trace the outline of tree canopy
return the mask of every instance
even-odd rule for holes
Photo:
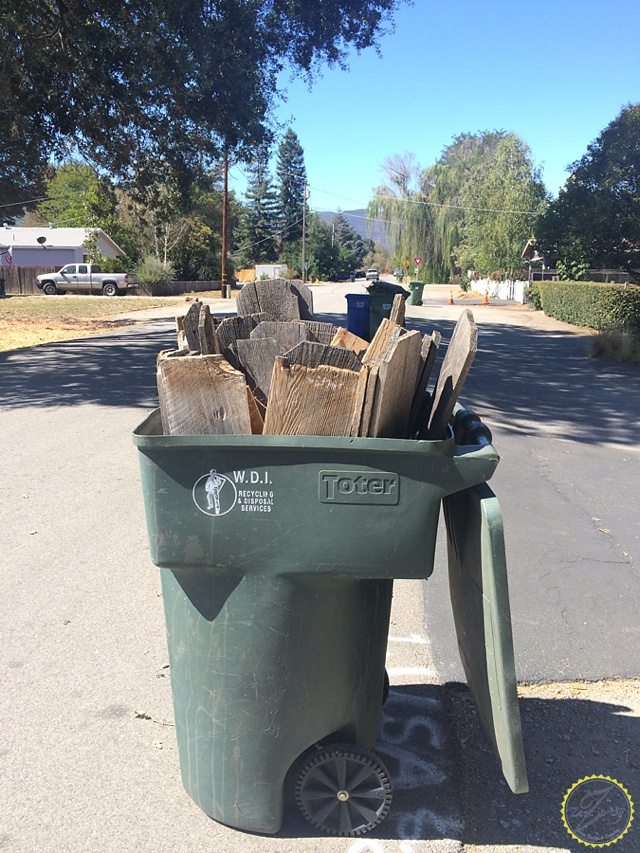
[[[640,103],[624,108],[590,145],[582,158],[570,166],[571,175],[539,225],[539,237],[544,250],[557,256],[562,266],[569,271],[592,268],[620,268],[636,273],[640,272]]]
[[[406,268],[415,255],[425,260],[419,272],[426,281],[446,281],[470,267],[486,275],[501,270],[510,273],[518,266],[522,248],[545,204],[546,194],[525,143],[514,134],[503,131],[459,135],[446,147],[435,164],[420,171],[412,154],[388,158],[382,166],[388,177],[386,185],[379,188],[368,210],[371,216],[385,221],[397,266]]]
[[[372,45],[401,0],[323,0],[322,4],[301,0],[29,0],[4,0],[0,12],[0,106],[3,118],[0,128],[0,205],[31,198],[41,185],[43,164],[50,155],[60,159],[77,152],[98,168],[130,186],[145,187],[171,175],[184,193],[195,175],[224,149],[245,152],[269,139],[269,113],[277,93],[279,76],[286,65],[311,77],[322,63],[343,63],[349,48],[363,49]]]

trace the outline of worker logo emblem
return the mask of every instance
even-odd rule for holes
[[[634,808],[631,796],[623,785],[611,777],[602,775],[593,775],[579,780],[570,787],[565,794],[561,809],[562,820],[567,831],[576,841],[588,847],[603,847],[615,844],[627,833],[633,820]]]
[[[205,514],[213,517],[226,515],[235,507],[238,497],[235,484],[229,478],[212,468],[208,473],[199,478],[194,485],[192,493],[194,502],[199,510]]]

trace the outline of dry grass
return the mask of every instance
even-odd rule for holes
[[[7,351],[40,344],[107,333],[132,324],[136,320],[120,317],[123,313],[175,303],[183,303],[184,299],[165,299],[129,296],[122,298],[113,298],[93,296],[67,296],[47,297],[39,296],[9,296],[0,300],[0,351]]]
[[[640,336],[621,331],[600,331],[592,338],[589,348],[589,357],[603,357],[617,362],[640,363]]]

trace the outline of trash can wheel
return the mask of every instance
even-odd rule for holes
[[[392,788],[388,771],[382,762],[371,752],[350,744],[335,744],[320,749],[309,757],[299,771],[295,791],[297,805],[307,821],[328,834],[340,836],[360,836],[372,829],[384,819],[389,811],[392,799]]]

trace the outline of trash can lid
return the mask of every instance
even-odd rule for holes
[[[399,285],[391,282],[378,280],[366,288],[369,292],[374,294],[383,293],[389,294],[391,293],[395,294],[400,293],[408,297],[409,292]]]

